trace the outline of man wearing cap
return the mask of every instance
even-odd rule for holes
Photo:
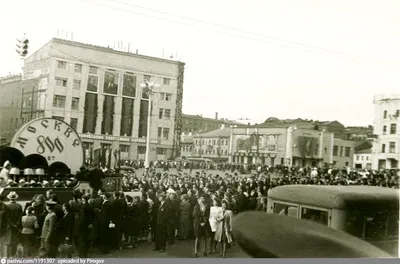
[[[10,239],[7,244],[6,242],[7,256],[11,257],[15,255],[16,254],[17,246],[19,242],[19,234],[21,230],[21,225],[22,215],[23,209],[21,205],[15,202],[18,198],[18,196],[16,192],[10,192],[7,197],[10,201],[11,202],[7,205],[8,209],[8,220],[9,218],[8,227],[9,231],[11,235]]]
[[[46,217],[45,218],[42,229],[41,238],[41,249],[45,249],[46,255],[47,257],[52,258],[56,258],[58,246],[57,240],[58,241],[56,233],[55,235],[55,230],[57,223],[57,219],[56,215],[54,211],[55,206],[57,203],[53,201],[49,200],[47,201],[46,202],[46,209],[48,213]]]

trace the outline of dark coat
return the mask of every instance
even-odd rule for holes
[[[93,224],[95,219],[95,213],[93,207],[89,204],[84,204],[80,207],[79,214],[79,221],[77,225],[77,228],[80,235],[87,235],[90,233],[90,229],[89,226]]]
[[[206,206],[205,212],[201,212],[199,203],[194,208],[192,215],[193,217],[193,228],[194,236],[197,237],[209,237],[211,233],[211,229],[209,221],[210,215],[210,207]],[[202,227],[201,224],[204,223]]]
[[[68,237],[72,243],[73,230],[74,230],[75,215],[72,213],[68,213],[61,219],[57,229],[57,235],[59,238],[59,242],[62,243],[63,243],[66,237]]]

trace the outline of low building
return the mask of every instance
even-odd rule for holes
[[[229,154],[230,140],[232,128],[223,126],[221,128],[201,134],[196,135],[193,137],[194,145],[193,157],[208,158],[214,161],[219,162],[227,162],[229,159]]]
[[[349,126],[351,127],[346,127],[345,131],[346,137],[347,139],[357,141],[362,142],[368,139],[373,133],[373,127],[371,126],[365,127]]]
[[[188,135],[182,135],[181,138],[181,158],[188,158],[192,157],[194,149],[194,143],[193,145],[194,139],[193,141],[193,136],[191,133]]]
[[[355,151],[353,161],[353,167],[357,169],[371,169],[372,167],[372,145],[371,141],[365,141],[355,146]]]
[[[333,158],[333,165],[338,168],[351,167],[353,167],[353,163],[354,149],[355,144],[354,141],[347,140],[336,138],[334,138],[333,145],[333,150],[332,154]]]
[[[220,128],[223,124],[227,127],[231,125],[240,125],[240,123],[233,121],[232,121],[225,119],[219,119],[218,117],[218,113],[216,113],[214,118],[209,118],[203,117],[200,115],[196,115],[182,114],[182,132],[186,134],[192,133],[193,134],[199,134],[214,130]]]

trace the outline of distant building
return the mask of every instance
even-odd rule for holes
[[[373,126],[363,127],[349,126],[351,127],[346,127],[345,130],[346,138],[350,140],[359,141],[364,141],[371,137],[371,136],[373,133]]]
[[[191,134],[187,135],[182,135],[181,138],[181,157],[184,158],[188,158],[193,156],[194,146],[193,142],[194,144],[193,135]]]
[[[353,161],[354,149],[355,145],[354,141],[347,140],[336,138],[334,138],[334,142],[332,154],[333,158],[333,166],[337,167],[338,168],[349,167],[353,167]]]
[[[232,128],[223,126],[221,128],[204,133],[193,136],[194,146],[193,157],[209,158],[210,159],[217,162],[228,162],[229,158],[230,139],[231,135]]]
[[[199,115],[194,115],[182,114],[182,132],[186,134],[193,133],[191,134],[196,134],[203,133],[217,129],[224,125],[227,127],[231,125],[240,125],[242,124],[237,122],[224,119],[218,119],[218,113],[216,113],[215,118],[206,118]]]
[[[400,161],[400,128],[399,130],[400,122],[400,95],[393,95],[389,96],[383,95],[378,95],[374,97],[375,110],[374,119],[374,132],[375,138],[373,142],[372,155],[372,169],[400,169],[399,159]]]
[[[360,143],[355,146],[355,150],[353,163],[353,167],[357,169],[371,169],[372,167],[372,142],[370,141],[365,141],[361,143]]]

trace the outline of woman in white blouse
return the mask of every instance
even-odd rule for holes
[[[214,206],[210,207],[210,216],[209,220],[211,228],[212,233],[211,238],[210,252],[208,253],[213,254],[216,252],[217,241],[213,238],[215,238],[215,233],[217,229],[218,224],[217,219],[222,213],[222,208],[219,200],[215,197],[213,197],[212,200],[213,205]]]

